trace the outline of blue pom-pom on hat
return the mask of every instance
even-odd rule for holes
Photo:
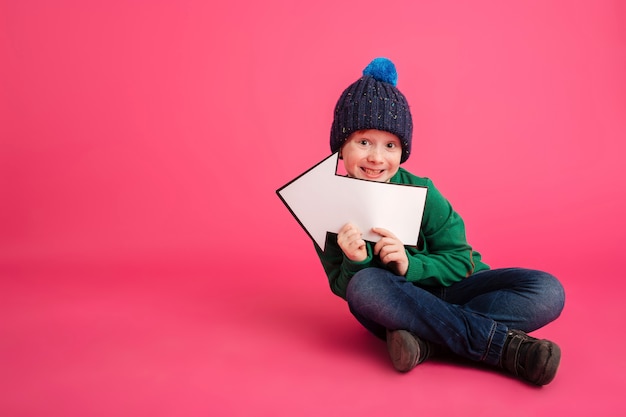
[[[363,76],[370,76],[378,81],[385,82],[397,87],[398,76],[396,68],[392,61],[387,58],[380,57],[372,60],[363,71]]]

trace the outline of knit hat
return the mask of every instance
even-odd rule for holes
[[[389,132],[399,137],[402,147],[401,163],[407,160],[411,151],[412,129],[412,119],[408,103],[405,97],[396,87],[398,75],[395,66],[388,58],[374,58],[363,71],[363,76],[352,84],[342,93],[335,107],[330,136],[330,146],[333,153],[338,152],[348,137],[354,132],[367,129],[375,129]]]

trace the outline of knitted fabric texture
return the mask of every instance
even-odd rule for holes
[[[397,75],[394,64],[386,58],[376,58],[364,69],[362,77],[347,87],[341,95],[335,107],[330,136],[330,146],[333,153],[338,152],[350,134],[359,130],[374,129],[390,132],[400,139],[402,147],[402,153],[401,162],[405,162],[410,155],[413,123],[408,103],[405,97],[396,87]]]

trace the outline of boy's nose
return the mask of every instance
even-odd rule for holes
[[[382,160],[382,156],[380,150],[376,147],[375,147],[371,149],[368,155],[368,159],[373,162],[377,162]]]

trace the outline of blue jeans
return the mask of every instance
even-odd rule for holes
[[[367,268],[355,274],[347,286],[347,298],[350,311],[361,324],[380,338],[384,339],[386,329],[404,329],[427,341],[444,347],[456,354],[469,359],[495,365],[499,363],[508,328],[530,332],[544,326],[558,317],[563,309],[565,297],[563,287],[556,278],[545,272],[519,268],[497,269],[478,272],[449,287],[421,287],[384,269]]]

